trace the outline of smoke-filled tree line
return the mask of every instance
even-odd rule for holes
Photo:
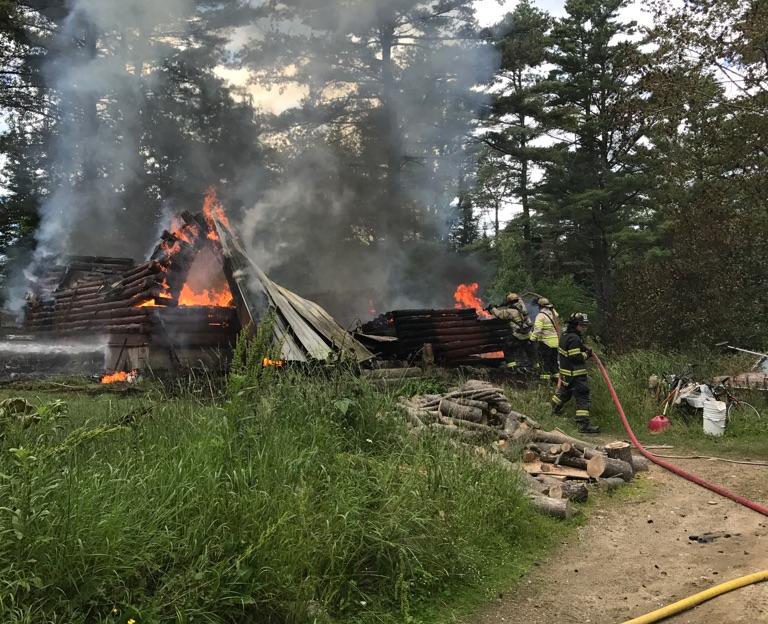
[[[555,18],[524,0],[494,28],[480,29],[471,0],[227,1],[0,0],[0,106],[3,110],[0,263],[19,255],[16,266],[65,252],[139,256],[152,246],[169,210],[196,209],[206,187],[216,185],[258,262],[277,279],[328,306],[344,320],[407,305],[446,305],[457,281],[484,280],[490,297],[526,288],[561,299],[561,307],[598,312],[601,335],[621,346],[676,345],[719,337],[759,343],[765,334],[768,221],[766,206],[766,8],[751,0],[695,0],[680,8],[661,0],[652,7],[656,26],[648,31],[620,19],[626,0],[567,0],[563,17]],[[292,106],[267,111],[253,103],[285,89],[297,94]],[[223,68],[238,73],[235,83],[223,79]]]

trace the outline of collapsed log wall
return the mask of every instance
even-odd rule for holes
[[[430,345],[436,361],[441,363],[452,364],[462,363],[473,356],[480,354],[501,352],[509,332],[508,323],[497,319],[483,320],[479,319],[476,312],[470,309],[447,309],[445,310],[402,310],[390,312],[386,316],[389,322],[385,325],[380,322],[363,327],[363,332],[370,335],[397,336],[397,342],[389,347],[396,356],[402,359],[411,359],[423,351],[426,345]]]

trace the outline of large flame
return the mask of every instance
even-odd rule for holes
[[[226,280],[220,275],[220,279],[212,278],[216,283],[204,288],[200,287],[198,278],[198,286],[193,285],[196,281],[188,276],[179,296],[178,306],[234,307],[234,298]],[[182,251],[185,244],[194,245],[201,235],[201,229],[199,225],[193,222],[188,223],[175,216],[171,222],[171,236],[164,240],[161,247],[166,254],[165,271],[172,257]],[[210,186],[206,193],[203,206],[203,214],[208,227],[207,239],[219,241],[214,219],[229,229],[230,224],[223,207],[217,197],[215,188]],[[152,299],[141,303],[136,307],[158,307],[163,303],[173,303],[167,279],[164,279],[162,285],[163,294],[160,300]]]
[[[476,295],[479,288],[479,283],[473,283],[471,284],[460,284],[457,288],[454,294],[454,298],[456,302],[455,309],[474,309],[480,318],[484,318],[488,319],[492,317],[484,308],[483,301]]]
[[[195,291],[188,283],[184,285],[179,298],[179,306],[200,306],[223,307],[232,307],[234,304],[234,298],[228,286],[220,290],[208,289],[200,291]]]

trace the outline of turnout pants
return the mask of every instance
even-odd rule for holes
[[[559,375],[558,347],[553,348],[543,343],[538,343],[538,358],[540,369],[540,380],[545,381],[556,380]]]
[[[561,385],[558,391],[552,398],[552,402],[555,412],[559,413],[572,397],[575,398],[576,406],[576,421],[585,421],[589,419],[591,406],[591,397],[588,382],[586,376],[572,377],[567,377],[563,376]]]
[[[506,342],[504,349],[505,360],[508,368],[521,367],[532,367],[535,362],[535,348],[533,343],[528,339],[519,339],[512,336]]]

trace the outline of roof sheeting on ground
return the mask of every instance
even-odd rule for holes
[[[216,220],[216,225],[225,259],[224,268],[237,305],[241,323],[245,327],[255,324],[273,309],[275,338],[281,347],[281,356],[284,360],[305,362],[311,360],[326,361],[341,354],[358,362],[363,362],[375,356],[345,330],[320,306],[271,281],[253,260],[248,255],[243,245],[231,231]]]

